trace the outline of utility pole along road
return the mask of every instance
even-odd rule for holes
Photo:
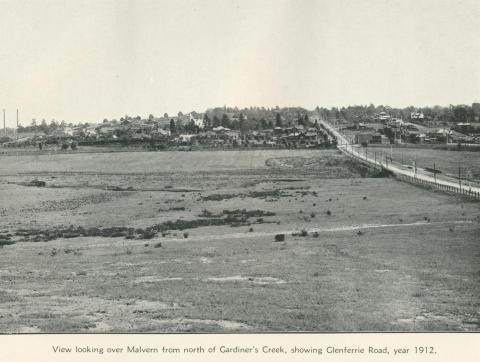
[[[478,184],[465,180],[458,181],[458,180],[437,175],[436,177],[430,172],[422,168],[415,167],[412,169],[404,165],[398,164],[394,164],[385,160],[372,158],[370,154],[361,152],[362,148],[360,146],[351,144],[348,139],[327,122],[319,119],[318,122],[337,139],[337,148],[346,154],[354,158],[361,160],[370,164],[378,166],[391,172],[397,175],[401,175],[413,178],[430,183],[456,189],[460,193],[464,192],[467,193],[480,193],[480,187]]]

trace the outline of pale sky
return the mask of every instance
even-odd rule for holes
[[[141,115],[199,111],[216,106],[302,106],[312,110],[316,105],[327,107],[371,103],[395,106],[469,104],[480,99],[480,1],[476,0],[363,0],[273,1],[204,0],[200,1],[78,0],[0,0],[0,108],[7,109],[7,126],[15,125],[15,109],[20,108],[21,123],[28,124],[32,118],[95,122],[125,115]]]

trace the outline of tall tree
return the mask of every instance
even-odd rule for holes
[[[311,123],[307,114],[305,114],[304,119],[304,126],[309,127]]]
[[[172,135],[176,134],[177,131],[174,119],[171,119],[170,122],[170,132]]]
[[[458,123],[464,123],[468,121],[469,119],[469,112],[466,106],[458,106],[454,108],[454,114],[455,122]]]
[[[222,116],[222,118],[221,125],[226,128],[230,128],[232,127],[231,124],[229,117],[224,113]]]
[[[208,115],[208,114],[205,113],[204,118],[205,129],[210,129],[211,127],[211,121]]]
[[[46,120],[44,119],[42,119],[40,126],[40,130],[45,131],[49,130],[48,129],[48,126]]]
[[[245,134],[249,132],[250,128],[247,120],[243,114],[244,113],[240,113],[239,120],[239,127],[242,134]]]
[[[268,127],[267,120],[266,122],[265,118],[261,118],[260,123],[259,121],[259,125],[260,129],[266,129]]]
[[[275,127],[282,127],[282,121],[280,113],[277,112],[276,115],[276,120]]]

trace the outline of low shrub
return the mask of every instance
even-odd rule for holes
[[[275,237],[275,242],[281,242],[285,241],[285,234],[276,234]]]

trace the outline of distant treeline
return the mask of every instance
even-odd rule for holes
[[[252,107],[240,109],[236,108],[218,107],[206,111],[204,115],[205,126],[207,129],[221,126],[229,129],[244,131],[270,129],[277,127],[287,127],[297,125],[301,125],[307,127],[315,126],[315,121],[311,121],[311,112],[301,107],[277,108]]]
[[[287,127],[295,125],[302,125],[306,127],[315,126],[315,118],[344,120],[350,122],[360,122],[375,119],[382,111],[393,117],[409,120],[412,113],[419,112],[423,114],[422,121],[431,121],[443,124],[476,122],[480,122],[480,103],[474,103],[470,105],[459,105],[424,107],[413,107],[397,108],[381,105],[359,105],[344,107],[323,108],[317,106],[312,112],[301,107],[275,107],[271,108],[259,107],[240,108],[234,107],[218,107],[209,109],[202,113],[194,112],[189,113],[195,118],[203,118],[206,129],[222,126],[231,129],[243,131],[259,130],[277,127]],[[29,126],[19,126],[18,132],[42,132],[49,134],[73,125],[69,123],[52,121],[49,123],[44,119],[38,123],[34,118]],[[132,117],[127,115],[118,120],[114,119],[110,120],[104,118],[103,123],[109,122],[115,124],[126,125],[139,122],[153,123],[160,119],[151,114],[146,119],[139,116]],[[171,118],[171,123],[164,128],[175,127],[177,132],[183,130],[187,131],[194,126],[188,122],[178,122],[184,116],[182,112],[178,112],[177,116],[172,117],[165,113],[162,119]]]
[[[53,120],[49,123],[43,118],[39,123],[36,119],[32,119],[30,126],[26,126],[18,125],[18,133],[37,132],[43,132],[46,134],[50,134],[58,130],[62,130],[66,127],[72,127],[71,123],[68,124],[64,121],[58,122]]]

